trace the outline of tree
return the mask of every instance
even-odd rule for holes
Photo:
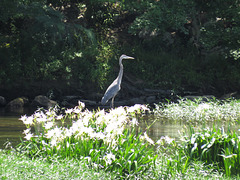
[[[0,78],[0,82],[5,83],[19,79],[37,80],[40,79],[68,79],[73,77],[80,78],[80,76],[74,69],[80,66],[81,56],[83,50],[94,44],[94,37],[91,31],[85,28],[80,25],[69,22],[60,10],[51,5],[49,1],[33,0],[26,1],[22,0],[18,1],[10,1],[5,0],[1,1],[0,30],[0,51],[1,55]],[[62,3],[66,3],[66,1],[62,1]]]
[[[224,53],[227,55],[232,55],[236,54],[236,50],[239,54],[240,24],[240,20],[239,16],[240,8],[240,0],[234,0],[227,1],[219,0],[214,1],[200,0],[195,1],[187,0],[180,1],[170,0],[164,1],[166,0],[157,1],[150,0],[146,1],[132,1],[130,6],[128,1],[126,4],[130,10],[138,12],[137,17],[131,27],[129,32],[144,39],[153,38],[151,39],[157,38],[160,45],[166,49],[170,47],[176,49],[181,46],[194,47],[198,50],[197,52],[201,55],[211,52]]]

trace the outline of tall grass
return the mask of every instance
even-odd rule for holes
[[[235,122],[240,120],[240,100],[221,101],[216,99],[207,101],[203,101],[203,99],[199,98],[200,99],[195,99],[195,101],[185,99],[181,99],[176,103],[172,102],[166,103],[156,104],[156,107],[154,111],[154,114],[161,117],[169,119],[187,122],[195,122],[199,123],[200,122],[221,120],[222,121],[228,121]]]
[[[239,174],[240,170],[240,142],[239,135],[236,131],[232,131],[229,129],[225,130],[225,128],[204,128],[196,132],[191,126],[188,135],[183,138],[183,142],[185,142],[185,148],[187,155],[190,159],[199,160],[207,164],[214,164],[218,171],[222,171],[228,176],[235,175]]]

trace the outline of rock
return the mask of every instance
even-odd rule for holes
[[[235,95],[237,94],[237,90],[236,92],[228,93],[229,94],[225,94],[219,98],[222,100],[225,100],[231,98]]]
[[[32,104],[32,106],[37,106],[47,108],[49,108],[54,106],[58,103],[55,101],[51,100],[45,96],[41,95],[37,96],[36,96],[33,101]]]
[[[146,93],[144,94],[150,94],[157,95],[155,94],[168,95],[173,95],[173,91],[172,90],[168,90],[156,89],[149,89],[145,88],[144,90]]]
[[[144,100],[140,98],[133,98],[129,100],[130,104],[130,105],[141,104],[145,104]]]
[[[6,104],[6,99],[2,96],[0,96],[0,106],[5,106]]]
[[[73,100],[76,99],[80,99],[80,96],[64,96],[63,99],[68,102]]]
[[[127,100],[124,100],[120,101],[114,101],[114,107],[124,106],[128,106],[129,105],[129,101]],[[111,99],[106,105],[106,106],[110,107]]]
[[[76,105],[73,104],[68,102],[68,101],[65,100],[61,102],[61,106],[67,107],[70,108],[74,108]]]
[[[201,99],[203,101],[208,101],[212,99],[215,99],[215,96],[211,95],[196,96],[192,96],[190,95],[188,96],[184,96],[183,99],[188,99],[194,101],[196,99]]]
[[[7,108],[11,109],[9,110],[14,110],[15,112],[15,110],[23,108],[27,103],[28,105],[29,100],[28,102],[28,98],[24,97],[20,97],[18,98],[17,98],[11,101],[7,104]]]
[[[154,96],[150,96],[146,98],[146,103],[151,104],[151,103],[155,103],[156,101],[156,97]]]
[[[145,104],[144,100],[141,98],[133,98],[129,100],[114,101],[114,107],[125,106],[131,106],[137,104]],[[110,107],[111,99],[110,99],[108,103],[104,105],[101,105],[99,102],[100,107]]]

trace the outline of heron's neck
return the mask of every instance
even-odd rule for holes
[[[118,77],[118,84],[121,84],[123,73],[123,68],[122,59],[119,60],[120,69]]]

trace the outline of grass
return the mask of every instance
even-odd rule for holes
[[[107,111],[103,110],[89,111],[84,108],[84,104],[80,102],[78,106],[72,109],[60,110],[56,108],[47,110],[39,110],[30,116],[22,116],[20,120],[26,125],[25,138],[19,146],[9,151],[0,151],[0,161],[1,165],[0,174],[1,179],[95,179],[238,179],[240,170],[240,144],[238,131],[232,130],[222,127],[205,128],[203,122],[223,120],[232,124],[237,122],[239,118],[238,115],[239,101],[235,100],[221,102],[216,100],[207,102],[199,101],[180,100],[178,103],[172,103],[157,105],[153,112],[155,115],[174,120],[179,119],[188,122],[195,122],[195,127],[190,124],[188,128],[182,136],[182,141],[176,141],[168,137],[162,137],[156,142],[149,138],[146,132],[139,129],[138,122],[147,111],[151,111],[146,106],[138,105],[131,107],[120,107]]]
[[[26,180],[35,179],[39,180],[52,179],[57,179],[55,180],[64,179],[91,179],[95,180],[102,179],[115,179],[117,176],[112,173],[107,173],[104,171],[98,171],[98,172],[93,169],[88,167],[83,161],[79,161],[75,159],[59,159],[55,157],[51,158],[51,160],[45,158],[41,158],[29,159],[29,157],[23,156],[19,154],[12,152],[11,153],[4,151],[0,151],[0,165],[1,163],[0,171],[0,179],[5,180],[5,179],[12,180],[18,180],[22,179]]]
[[[221,171],[225,173],[229,178],[232,174],[234,175],[238,175],[240,171],[240,141],[238,132],[227,129],[227,131],[224,127],[220,128],[214,128],[204,128],[198,132],[195,132],[193,128],[190,128],[190,132],[184,138],[186,154],[189,158],[195,160],[199,160],[207,164],[214,164],[219,172]]]
[[[207,101],[203,101],[203,99],[199,98],[192,101],[193,100],[181,99],[175,103],[172,102],[159,104],[156,105],[156,109],[154,110],[154,114],[163,118],[191,123],[196,123],[220,121],[226,121],[235,123],[239,121],[240,119],[240,100],[236,100],[222,101],[215,99]]]

